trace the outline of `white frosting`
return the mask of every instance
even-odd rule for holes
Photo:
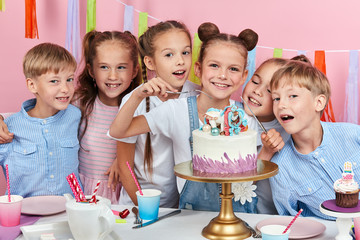
[[[353,192],[359,189],[358,183],[353,180],[354,179],[349,180],[339,179],[335,181],[334,186],[335,191],[340,192],[346,193],[347,192]]]

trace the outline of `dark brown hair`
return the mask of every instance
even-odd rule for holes
[[[85,34],[83,41],[83,54],[84,68],[79,77],[78,86],[75,100],[79,101],[79,105],[82,115],[81,122],[85,121],[84,130],[80,136],[80,140],[83,136],[88,126],[88,116],[92,113],[95,100],[98,93],[98,89],[96,84],[94,84],[94,80],[91,76],[87,64],[93,69],[93,62],[97,55],[97,50],[100,45],[107,41],[118,41],[123,47],[123,49],[129,50],[134,69],[138,66],[138,46],[135,37],[129,32],[109,31],[99,32],[94,30]],[[118,96],[118,104],[120,105],[122,98],[129,93],[139,85],[141,81],[141,74],[138,72],[137,76],[133,80],[128,88]]]
[[[144,57],[146,56],[153,57],[154,55],[155,49],[154,45],[157,38],[162,34],[168,32],[172,30],[179,30],[187,34],[191,44],[191,37],[189,31],[186,26],[182,23],[177,21],[171,20],[167,20],[169,21],[161,22],[148,28],[144,33],[144,34],[139,37],[139,48],[141,60],[142,70],[142,75],[144,82],[147,82],[147,69],[144,63]],[[144,152],[144,160],[145,172],[149,172],[150,176],[152,176],[153,170],[152,166],[153,158],[152,153],[150,133],[147,133],[147,135]],[[146,99],[146,112],[150,112],[150,99],[148,96]]]

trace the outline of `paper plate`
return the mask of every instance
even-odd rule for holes
[[[66,210],[65,206],[66,200],[64,196],[33,196],[35,197],[31,197],[25,198],[23,199],[22,208],[22,214],[35,215],[42,215],[40,216],[50,215],[62,212]]]
[[[305,218],[301,217],[299,217],[294,223],[291,227],[291,231],[289,235],[289,238],[293,239],[297,239],[308,238],[316,236],[324,232],[326,228],[327,227],[323,224],[312,219]],[[291,221],[293,218],[293,216],[283,216],[281,217],[275,217],[266,219],[259,222],[256,227],[259,231],[263,226],[268,225],[275,224],[287,226]]]

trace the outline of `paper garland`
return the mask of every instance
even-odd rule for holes
[[[201,41],[199,38],[197,32],[196,34],[195,32],[193,41],[192,58],[192,64],[190,73],[189,77],[190,81],[194,82],[195,83],[200,85],[201,83],[199,78],[195,75],[194,66],[198,59],[199,54],[201,45]]]
[[[282,58],[283,54],[283,49],[278,48],[274,48],[273,57],[276,58]]]
[[[36,0],[25,0],[25,38],[30,38],[32,39],[36,37],[39,39],[37,24],[36,11]]]
[[[96,29],[96,0],[87,0],[87,17],[86,28],[86,32],[89,32]]]
[[[134,21],[133,23],[134,16],[134,8],[133,6],[125,5],[124,16],[124,25],[123,29],[124,33],[126,31],[132,32],[130,33],[134,34]]]
[[[65,47],[68,51],[72,53],[78,63],[80,63],[81,55],[81,41],[80,34],[79,13],[79,0],[68,0],[67,19],[66,38]]]
[[[359,58],[359,54],[358,50],[352,50],[350,51],[349,62],[349,74],[346,85],[346,97],[344,107],[344,121],[356,124],[358,123],[358,111],[359,105],[358,88]]]
[[[147,30],[148,26],[148,13],[144,12],[140,12],[139,14],[139,18],[138,33],[138,37],[139,37]]]
[[[0,11],[4,12],[5,10],[5,0],[0,0]]]

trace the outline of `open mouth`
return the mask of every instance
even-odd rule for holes
[[[285,121],[289,120],[294,119],[294,117],[290,115],[282,115],[281,118],[284,122]]]
[[[225,88],[226,88],[231,86],[226,84],[213,82],[212,84],[218,87]]]
[[[180,70],[172,73],[175,75],[181,75],[185,74],[185,71],[184,70]]]
[[[65,101],[69,100],[69,97],[56,97],[57,100],[61,101]]]
[[[261,102],[259,102],[255,99],[250,97],[248,98],[248,102],[250,102],[254,104],[255,105],[261,106],[263,105],[259,103]]]
[[[110,88],[116,88],[120,86],[122,84],[110,84],[106,83],[105,85]]]

